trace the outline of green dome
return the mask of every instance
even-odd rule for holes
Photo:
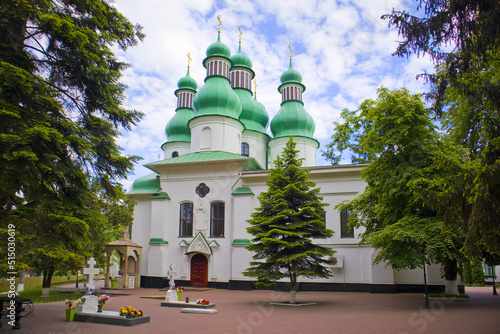
[[[244,125],[246,130],[251,130],[266,134],[266,128],[268,124],[269,118],[268,114],[263,105],[255,100],[252,96],[249,90],[241,88],[234,89],[241,102],[242,106],[242,111],[239,118]]]
[[[229,47],[221,42],[220,35],[220,33],[218,33],[218,38],[216,42],[212,44],[207,48],[206,53],[207,58],[203,61],[204,65],[208,57],[221,57],[226,58],[230,61],[231,53]]]
[[[193,110],[189,108],[178,108],[175,114],[166,125],[165,131],[167,138],[167,142],[179,142],[177,141],[190,142],[191,140],[191,132],[188,123],[195,115]]]
[[[179,90],[183,89],[187,89],[191,90],[196,91],[198,87],[196,80],[191,77],[190,78],[189,68],[189,66],[187,72],[186,76],[181,78],[177,83],[178,88]]]
[[[130,190],[127,194],[155,194],[160,192],[161,188],[159,178],[160,174],[154,173],[139,178],[134,181]]]
[[[305,87],[302,83],[302,78],[301,74],[297,71],[293,69],[292,64],[292,60],[290,60],[290,63],[289,68],[287,71],[283,72],[280,78],[282,84],[278,87],[279,91],[281,87],[286,84],[295,83],[300,85],[303,89],[303,91],[305,91]]]
[[[232,56],[231,60],[233,64],[233,68],[238,67],[243,67],[251,70],[252,66],[252,62],[249,57],[241,53],[241,43],[240,41],[238,53]]]
[[[206,81],[204,85],[195,96],[193,100],[193,107],[195,110],[195,117],[210,115],[216,115],[230,117],[238,120],[242,110],[241,102],[238,97],[230,85],[229,79],[225,77],[215,76],[206,77]]]
[[[297,136],[313,138],[315,127],[315,123],[313,119],[304,108],[302,101],[291,100],[283,102],[281,108],[272,120],[270,126],[274,138],[293,136]]]

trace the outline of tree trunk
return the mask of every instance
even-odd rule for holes
[[[291,274],[290,275],[290,304],[295,304],[296,302],[297,283],[297,278],[295,274],[293,273]]]
[[[49,269],[49,270],[43,272],[43,281],[42,286],[43,294],[48,294],[51,285],[51,281],[54,271],[53,269]]]
[[[445,280],[445,294],[450,295],[457,295],[459,294],[458,290],[457,281],[455,280]]]
[[[21,268],[20,273],[18,285],[17,291],[24,291],[25,273],[25,268]]]

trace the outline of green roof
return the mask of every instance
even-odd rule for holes
[[[132,186],[128,194],[158,194],[161,190],[159,178],[159,174],[155,173],[138,178],[134,181]]]
[[[270,127],[274,138],[293,136],[299,136],[314,139],[315,123],[313,119],[304,108],[302,101],[293,100],[289,100],[282,103],[281,108],[271,121]]]
[[[168,241],[166,241],[161,238],[151,238],[149,242],[149,244],[168,244]]]
[[[217,41],[209,46],[206,51],[206,56],[207,56],[203,62],[204,66],[205,64],[207,59],[211,57],[222,57],[227,59],[230,60],[231,54],[230,50],[228,46],[221,42],[220,33],[219,31]]]
[[[278,91],[282,92],[281,91],[281,87],[287,84],[297,84],[301,86],[303,91],[305,91],[305,87],[302,83],[302,78],[301,74],[297,71],[293,69],[292,62],[291,58],[290,61],[289,68],[287,71],[283,72],[280,78],[280,80],[282,84],[278,87]]]
[[[186,89],[194,91],[196,91],[196,90],[198,86],[196,80],[191,77],[189,67],[188,67],[186,76],[179,79],[177,83],[178,87],[178,90]]]
[[[247,164],[245,170],[261,170],[263,169],[254,158],[250,158],[239,154],[231,153],[223,151],[211,151],[207,152],[195,152],[187,154],[181,155],[177,157],[165,159],[147,164],[144,165],[151,169],[159,165],[176,164],[200,163],[207,162],[212,162],[227,161],[236,160],[247,161]]]
[[[238,96],[231,87],[229,79],[226,77],[216,76],[212,75],[207,77],[204,85],[193,98],[193,108],[195,112],[194,118],[209,115],[215,115],[233,118],[238,120],[242,110],[241,103]]]
[[[250,188],[248,187],[239,187],[230,194],[235,195],[254,195],[254,194]]]
[[[259,132],[267,135],[266,129],[269,121],[269,117],[267,112],[262,104],[257,101],[252,96],[250,91],[246,89],[242,88],[235,88],[234,91],[238,96],[240,100],[242,106],[242,110],[239,119],[243,124],[245,126],[245,130],[251,130]]]
[[[250,245],[251,243],[249,239],[234,239],[232,245]]]
[[[191,142],[191,131],[188,125],[189,121],[194,117],[194,111],[189,108],[178,108],[175,114],[166,125],[165,132],[169,143],[170,142]]]
[[[161,192],[159,193],[154,195],[148,198],[153,199],[166,199],[170,200],[170,198],[166,192]]]
[[[247,69],[251,72],[252,76],[251,78],[255,77],[255,73],[252,69],[252,62],[249,57],[241,53],[241,41],[239,44],[239,48],[238,53],[234,55],[231,57],[233,68],[242,67]]]

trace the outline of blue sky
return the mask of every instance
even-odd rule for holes
[[[321,143],[317,156],[317,165],[327,165],[321,154],[333,133],[332,122],[339,121],[341,109],[355,110],[366,98],[375,98],[377,88],[383,86],[393,90],[404,86],[414,93],[424,92],[427,88],[421,80],[416,80],[416,75],[425,71],[433,72],[433,63],[424,57],[397,58],[392,55],[401,39],[395,29],[388,28],[388,22],[379,18],[393,8],[415,12],[418,1],[388,0],[319,1],[309,0],[228,0],[224,1],[206,0],[167,1],[161,0],[116,0],[113,5],[132,22],[141,24],[147,37],[142,43],[126,52],[114,51],[118,57],[132,66],[124,72],[122,80],[129,87],[126,93],[125,108],[142,110],[145,114],[143,120],[130,131],[123,131],[117,143],[124,149],[123,153],[140,155],[144,158],[135,168],[135,174],[122,182],[128,190],[134,179],[151,173],[143,164],[163,158],[161,146],[167,139],[164,131],[167,123],[174,114],[177,100],[174,94],[179,79],[185,75],[187,68],[187,53],[192,54],[191,75],[202,87],[206,73],[202,64],[207,47],[217,39],[218,15],[222,17],[221,38],[234,55],[238,50],[239,26],[242,30],[242,52],[252,60],[257,82],[257,97],[272,118],[280,108],[281,97],[277,89],[282,72],[289,68],[289,44],[293,45],[293,68],[301,73],[306,90],[303,95],[304,106],[316,122],[315,138]]]

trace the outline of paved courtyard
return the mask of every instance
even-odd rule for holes
[[[316,302],[315,305],[295,307],[270,305],[271,301],[288,301],[289,293],[258,290],[253,291],[205,290],[185,290],[182,298],[188,296],[191,301],[201,298],[207,299],[216,304],[217,314],[211,315],[181,313],[179,308],[160,307],[161,300],[144,298],[150,296],[164,296],[166,292],[155,289],[140,289],[127,291],[128,295],[112,295],[104,309],[118,311],[121,306],[132,306],[151,316],[151,322],[131,327],[75,322],[65,322],[65,303],[60,302],[35,305],[35,316],[21,319],[22,329],[14,332],[6,323],[7,319],[2,319],[1,333],[57,334],[116,333],[122,334],[161,333],[215,333],[219,334],[296,333],[429,333],[500,333],[500,296],[493,296],[491,288],[467,288],[466,292],[473,299],[469,301],[431,300],[431,310],[423,309],[424,301],[422,294],[379,294],[332,292],[298,292],[297,302]]]

